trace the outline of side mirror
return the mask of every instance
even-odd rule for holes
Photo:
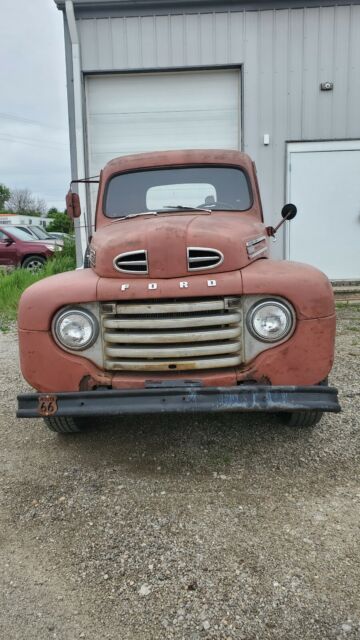
[[[66,196],[66,205],[67,215],[72,219],[79,218],[81,214],[81,210],[80,201],[78,194],[73,192],[70,189]]]
[[[288,203],[282,208],[281,215],[282,216],[284,220],[291,220],[296,216],[297,212],[297,208],[294,204]]]
[[[291,220],[296,216],[297,212],[297,208],[294,204],[288,203],[282,208],[281,215],[283,219],[276,227],[269,226],[265,228],[268,236],[274,237],[279,228],[283,225],[285,221]]]
[[[5,238],[0,239],[0,243],[7,247],[8,246],[12,245],[15,242],[9,237]]]

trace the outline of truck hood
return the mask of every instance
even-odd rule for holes
[[[103,227],[94,234],[91,245],[91,262],[96,273],[102,277],[122,278],[132,276],[149,277],[149,279],[183,277],[198,273],[212,274],[237,270],[242,268],[258,258],[268,257],[268,244],[264,224],[255,217],[254,213],[238,212],[217,212],[208,213],[175,213],[144,216],[118,220]],[[135,266],[135,262],[143,263]]]

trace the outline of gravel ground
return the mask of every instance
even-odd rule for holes
[[[46,430],[38,420],[15,420],[15,394],[27,388],[18,371],[16,333],[0,334],[0,384],[3,393],[0,402],[0,467],[2,477],[0,519],[0,636],[6,640],[59,639],[65,640],[194,639],[210,638],[312,640],[360,638],[359,428],[360,424],[360,308],[339,310],[337,360],[330,381],[339,387],[343,414],[326,416],[313,430],[296,430],[280,426],[272,416],[137,417],[107,424],[86,434],[63,438]]]

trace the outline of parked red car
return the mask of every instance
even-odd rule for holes
[[[44,242],[31,239],[26,232],[11,225],[0,226],[0,265],[20,267],[34,271],[42,267],[48,259],[54,255],[55,249],[55,245]]]

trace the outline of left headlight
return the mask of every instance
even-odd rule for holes
[[[290,334],[294,327],[295,319],[292,309],[286,304],[275,299],[266,299],[254,304],[249,311],[247,317],[247,325],[250,332],[256,339],[266,342],[276,342],[282,340]]]
[[[91,346],[95,341],[98,335],[99,329],[98,321],[92,313],[78,308],[61,310],[55,317],[52,324],[52,331],[55,339],[59,345],[70,350],[83,350]]]

